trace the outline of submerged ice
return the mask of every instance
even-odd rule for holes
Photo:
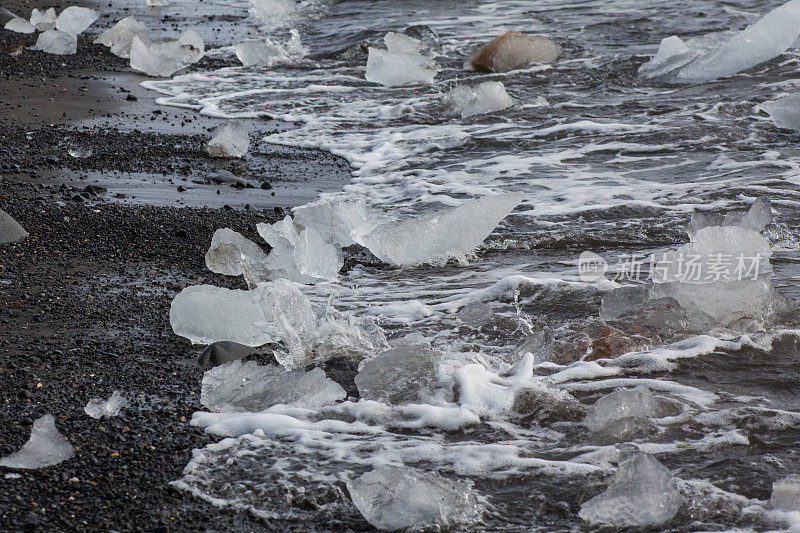
[[[9,468],[28,469],[41,468],[58,464],[70,458],[74,455],[73,447],[56,428],[53,415],[47,414],[34,421],[30,437],[20,450],[0,459],[0,466]]]
[[[442,358],[441,353],[422,346],[404,345],[389,350],[363,363],[359,372],[355,377],[355,382],[361,397],[368,400],[382,401],[393,404],[424,402],[432,393],[438,381],[439,364]]]

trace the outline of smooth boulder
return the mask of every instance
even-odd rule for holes
[[[466,62],[478,71],[501,73],[532,63],[539,63],[556,61],[562,54],[562,47],[550,39],[540,35],[529,36],[523,33],[511,31],[494,39],[473,53]]]
[[[210,366],[217,366],[225,363],[244,358],[257,352],[251,347],[231,341],[219,341],[211,344],[202,351],[198,358],[198,364],[205,367]]]

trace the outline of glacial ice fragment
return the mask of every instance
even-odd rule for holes
[[[153,8],[160,8],[167,7],[171,5],[169,1],[165,0],[146,0],[146,7]]]
[[[0,459],[0,466],[11,468],[26,469],[33,469],[56,465],[72,457],[74,453],[73,447],[56,428],[53,415],[47,414],[34,421],[30,437],[20,450]]]
[[[18,33],[26,34],[30,34],[35,32],[34,26],[24,19],[19,17],[14,17],[8,20],[4,26],[5,29],[11,31]]]
[[[293,29],[288,40],[282,43],[278,43],[266,38],[262,40],[251,40],[240,43],[235,46],[235,54],[244,67],[258,66],[271,67],[280,64],[291,63],[303,58],[309,51],[301,44],[299,33]]]
[[[795,475],[773,482],[773,488],[770,500],[770,505],[772,508],[788,512],[796,512],[800,511],[800,476]]]
[[[237,360],[216,367],[204,373],[202,382],[201,403],[212,412],[259,412],[277,404],[282,404],[310,409],[315,409],[332,404],[346,397],[346,393],[340,385],[326,377],[325,372],[318,367],[306,373],[301,369],[290,371],[275,365],[260,366],[253,361],[243,362]]]
[[[297,8],[297,3],[293,0],[249,0],[249,11],[255,16],[265,21],[268,21],[275,18],[279,18],[291,13]]]
[[[270,272],[267,266],[267,255],[259,246],[242,235],[228,228],[222,228],[215,231],[210,247],[205,256],[205,262],[208,269],[213,272],[229,276],[243,275],[249,287],[253,288],[258,282],[270,280]]]
[[[1,209],[0,210],[0,244],[8,244],[21,241],[28,236],[28,232],[12,217],[8,213]]]
[[[56,19],[55,24],[55,28],[60,31],[67,33],[73,36],[77,36],[83,32],[96,21],[99,15],[95,10],[89,8],[74,6],[70,6],[63,10]]]
[[[143,44],[148,46],[152,43],[147,29],[144,24],[133,17],[125,17],[112,27],[108,29],[93,42],[96,44],[101,44],[110,48],[111,53],[122,58],[130,58],[130,51],[134,37],[138,37]]]
[[[76,53],[77,49],[77,40],[75,36],[65,32],[50,29],[39,34],[37,41],[34,46],[30,47],[31,50],[35,50],[42,51],[49,54],[62,55],[71,55]]]
[[[31,13],[30,22],[33,25],[37,31],[43,31],[55,28],[56,19],[57,19],[55,8],[49,8],[44,11],[34,8]]]
[[[590,407],[584,420],[586,427],[593,432],[598,433],[612,441],[622,441],[638,437],[649,432],[651,428],[650,417],[657,417],[661,414],[659,402],[645,385],[630,389],[620,389],[600,398]]]
[[[412,403],[422,402],[429,397],[437,384],[439,364],[442,357],[441,353],[422,346],[411,345],[396,347],[380,354],[372,359],[362,363],[359,373],[354,378],[361,397],[368,400],[383,401],[391,404]]]
[[[84,408],[85,413],[93,418],[98,419],[103,417],[107,418],[117,416],[120,412],[122,408],[126,406],[127,402],[118,390],[114,390],[108,400],[98,399],[94,398],[90,400]]]
[[[786,129],[800,131],[800,94],[794,94],[762,103],[758,107],[769,114],[776,126]]]
[[[520,193],[506,193],[487,196],[466,202],[456,207],[431,213],[418,218],[382,224],[361,239],[360,244],[366,247],[377,257],[383,261],[401,266],[410,266],[423,263],[444,264],[450,257],[463,261],[519,203],[525,197]]]
[[[264,223],[258,223],[257,228],[259,233],[266,242],[273,248],[268,257],[268,267],[278,275],[300,283],[312,284],[320,281],[336,279],[339,271],[343,265],[341,250],[325,241],[319,233],[312,227],[299,229],[288,215],[282,220],[271,225]]]
[[[420,52],[426,47],[421,41],[405,35],[392,32],[385,34],[384,40],[387,50],[371,47],[369,49],[365,77],[368,81],[391,87],[423,83],[432,84],[439,69],[434,61]]]
[[[662,40],[655,56],[648,62],[642,65],[638,71],[639,76],[646,78],[651,78],[661,76],[678,68],[686,64],[694,57],[691,50],[684,41],[677,36],[671,36]]]
[[[671,520],[677,513],[682,505],[683,499],[669,472],[659,461],[649,454],[637,451],[629,458],[620,464],[606,491],[584,503],[579,514],[582,519],[593,524],[601,524],[619,528],[632,527],[660,526]]]
[[[238,123],[231,122],[223,124],[215,129],[213,138],[207,144],[207,148],[208,154],[212,157],[235,158],[241,158],[246,154],[250,144],[249,133],[245,127]]]
[[[205,52],[203,40],[198,33],[191,29],[185,31],[178,40],[170,39],[161,39],[148,43],[137,35],[133,37],[130,52],[130,66],[150,76],[157,77],[167,77],[188,66],[201,60]]]
[[[460,480],[450,480],[433,473],[424,473],[409,467],[384,466],[364,474],[360,477],[347,482],[348,490],[354,504],[368,522],[380,530],[385,531],[431,528],[444,529],[461,524],[468,524],[474,521],[480,513],[480,507],[472,491],[471,483]]]
[[[478,71],[501,73],[532,63],[553,62],[561,56],[562,50],[560,46],[549,38],[539,35],[530,36],[516,31],[509,31],[486,44],[469,56],[464,67],[471,67]]]
[[[502,82],[484,82],[474,88],[463,86],[456,87],[449,92],[448,99],[456,110],[464,118],[475,115],[489,113],[493,113],[502,110],[514,105],[513,99],[508,95]]]
[[[302,228],[313,228],[327,242],[344,248],[357,243],[363,233],[368,232],[381,223],[386,222],[386,218],[379,214],[372,212],[362,199],[335,200],[319,201],[299,207],[294,210],[294,222]]]

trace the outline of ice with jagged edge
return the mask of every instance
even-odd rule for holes
[[[507,92],[503,83],[496,81],[483,82],[475,88],[464,86],[456,87],[449,92],[447,98],[455,110],[464,118],[476,115],[497,112],[514,105],[514,101]]]
[[[77,40],[75,36],[58,30],[51,29],[40,33],[35,44],[29,49],[56,55],[72,55],[76,53],[77,49]]]
[[[222,228],[215,231],[211,244],[205,256],[205,264],[210,271],[227,276],[243,276],[250,288],[254,288],[258,282],[267,281],[273,277],[267,265],[267,255],[257,244],[229,228]]]
[[[42,31],[54,29],[57,17],[55,9],[51,7],[44,11],[34,8],[31,13],[30,24],[34,26],[37,31]]]
[[[231,122],[220,125],[214,131],[214,135],[211,140],[207,143],[207,152],[212,157],[237,158],[242,158],[248,151],[250,144],[249,130],[239,123]]]
[[[584,420],[584,425],[594,433],[599,433],[615,441],[623,441],[650,431],[651,424],[650,419],[661,415],[661,408],[659,402],[646,386],[641,385],[631,389],[619,389],[598,399],[589,409]]]
[[[127,405],[127,401],[118,390],[114,390],[109,398],[106,400],[94,398],[89,401],[84,408],[85,413],[91,417],[97,419],[105,417],[107,418],[117,416],[121,411],[121,409]]]
[[[268,38],[244,41],[235,46],[235,54],[244,67],[256,66],[269,68],[277,65],[293,63],[305,57],[309,51],[302,45],[298,30],[292,29],[289,37],[284,43],[276,42]]]
[[[259,223],[257,229],[262,238],[271,246],[272,250],[268,256],[269,268],[287,279],[300,283],[311,284],[323,281],[337,279],[339,270],[343,267],[343,256],[339,248],[326,242],[314,227],[298,228],[290,216],[286,216],[284,219],[273,224]]]
[[[350,199],[322,200],[296,208],[294,212],[294,222],[302,228],[314,228],[325,241],[343,248],[358,243],[363,234],[368,233],[378,225],[388,221],[385,216],[370,209],[362,199],[348,198]]]
[[[464,262],[467,256],[484,241],[495,228],[522,200],[524,196],[520,193],[506,193],[487,196],[466,202],[456,207],[434,212],[421,217],[379,225],[361,239],[360,244],[366,247],[377,257],[383,261],[401,266],[411,266],[424,263],[443,264],[451,257]]]
[[[326,377],[325,372],[318,367],[306,372],[301,369],[289,371],[277,365],[259,365],[254,361],[243,362],[239,359],[215,367],[205,372],[202,380],[201,403],[212,412],[260,412],[274,405],[281,404],[309,409],[316,409],[333,404],[346,397],[346,392],[339,384]]]
[[[4,29],[14,32],[18,33],[27,34],[31,34],[36,31],[34,26],[28,21],[20,17],[15,16],[8,20],[4,26]]]
[[[130,58],[130,51],[134,37],[138,37],[143,44],[149,46],[152,42],[147,29],[144,24],[133,17],[129,16],[122,19],[95,39],[94,43],[103,45],[109,47],[112,54],[122,58]]]
[[[355,377],[355,382],[361,397],[368,400],[381,401],[392,404],[411,403],[419,403],[427,400],[435,388],[438,381],[439,364],[443,357],[443,354],[423,346],[413,345],[403,345],[391,349],[361,364],[359,372]]]
[[[33,469],[56,465],[70,458],[74,455],[73,447],[56,428],[53,415],[47,414],[35,420],[33,426],[30,437],[20,450],[0,459],[0,466],[9,468],[28,469]]]
[[[482,509],[473,493],[471,482],[448,479],[433,473],[424,473],[409,467],[385,466],[364,474],[358,478],[347,481],[347,487],[354,504],[368,522],[378,529],[385,531],[392,531],[429,528],[446,529],[450,527],[469,524],[477,519]]]
[[[168,77],[180,70],[202,59],[205,53],[205,49],[202,37],[193,30],[189,29],[184,32],[178,40],[172,39],[163,39],[147,42],[138,36],[133,37],[130,52],[130,67],[153,77]]]
[[[268,21],[275,18],[280,18],[294,12],[297,8],[297,2],[294,0],[249,0],[249,11],[255,16],[265,21]]]
[[[582,505],[579,514],[580,518],[590,523],[612,526],[617,528],[659,526],[669,522],[680,510],[683,499],[677,486],[666,467],[651,455],[638,451],[620,464],[605,492],[589,500]]]
[[[55,24],[55,28],[60,31],[76,36],[82,33],[98,19],[99,15],[95,10],[89,8],[74,6],[70,6],[63,10],[56,19]]]
[[[375,47],[369,47],[365,77],[368,81],[391,87],[421,83],[432,84],[439,70],[434,60],[423,54],[426,45],[419,40],[402,34],[390,32],[385,35],[384,39],[387,49],[383,50]]]
[[[756,107],[769,114],[776,126],[782,128],[800,131],[800,94],[793,94],[773,100],[765,102]]]

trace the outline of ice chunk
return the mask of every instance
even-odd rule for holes
[[[205,256],[205,262],[208,269],[212,272],[230,276],[236,276],[243,275],[251,289],[259,282],[270,280],[270,272],[267,266],[267,254],[255,243],[229,228],[215,230],[210,247]]]
[[[242,158],[246,153],[250,144],[249,133],[247,129],[238,123],[231,122],[221,125],[215,129],[213,138],[207,143],[207,150],[210,156],[214,157],[237,158]]]
[[[66,8],[60,13],[55,22],[55,28],[60,31],[76,36],[83,32],[97,20],[98,14],[95,10],[88,8],[75,6],[71,6]]]
[[[279,64],[292,63],[306,56],[308,52],[301,42],[298,31],[293,29],[290,34],[290,38],[285,43],[276,43],[269,39],[245,41],[235,46],[236,55],[244,67],[257,66],[271,67]]]
[[[373,212],[366,205],[364,201],[359,199],[336,200],[320,201],[302,206],[294,210],[294,223],[304,228],[314,228],[326,242],[342,247],[347,247],[355,244],[363,233],[367,233],[387,219],[381,215]]]
[[[106,418],[116,416],[120,413],[121,409],[126,406],[127,402],[118,390],[114,390],[108,400],[98,399],[91,399],[84,408],[85,413],[93,418],[98,419],[105,416]]]
[[[435,212],[421,217],[403,221],[382,224],[361,239],[360,244],[366,247],[377,257],[383,261],[402,266],[409,266],[424,263],[444,264],[451,257],[462,261],[492,232],[499,222],[505,218],[524,197],[521,193],[506,193],[482,197],[478,199],[466,202],[457,207]]]
[[[171,5],[169,1],[165,0],[146,0],[146,7],[153,8],[160,8],[167,7]]]
[[[6,30],[12,31],[17,33],[30,34],[35,32],[35,28],[31,23],[26,20],[19,17],[14,17],[8,20],[4,26]]]
[[[354,379],[361,397],[368,400],[383,401],[393,404],[422,402],[430,396],[438,381],[438,371],[442,353],[421,346],[412,345],[395,347],[362,364],[359,372]]]
[[[192,29],[185,31],[178,40],[170,39],[163,39],[147,43],[138,36],[134,36],[130,51],[130,66],[150,76],[159,77],[166,77],[170,76],[179,70],[199,61],[204,55],[204,44],[202,38]]]
[[[201,403],[212,412],[259,412],[277,404],[282,404],[311,409],[315,409],[332,404],[346,397],[344,389],[338,384],[326,377],[325,372],[318,367],[308,372],[301,370],[288,371],[276,365],[261,366],[252,361],[244,363],[240,361],[231,361],[205,372],[202,382]]]
[[[380,530],[391,531],[429,528],[444,529],[461,524],[469,524],[479,516],[481,509],[472,491],[471,483],[459,480],[450,480],[435,474],[421,472],[409,467],[387,467],[378,468],[346,483],[354,504],[368,522]]]
[[[759,233],[763,231],[767,225],[772,223],[773,219],[770,200],[765,197],[757,198],[747,211],[731,211],[727,213],[708,211],[696,211],[692,213],[691,218],[690,225],[687,231],[691,237],[696,236],[698,231],[706,227],[723,226],[738,226]]]
[[[549,38],[539,35],[530,36],[516,31],[510,31],[494,39],[470,55],[466,62],[465,67],[469,66],[479,71],[501,73],[532,63],[553,62],[561,56],[562,50],[560,46]]]
[[[268,257],[268,267],[279,275],[293,281],[301,283],[315,283],[320,281],[336,279],[339,271],[343,265],[343,258],[339,249],[326,242],[314,228],[310,227],[299,230],[288,215],[285,219],[272,225],[261,223],[257,225],[258,232],[267,243],[273,248]]]
[[[438,67],[433,60],[420,52],[426,47],[421,41],[405,35],[392,32],[385,34],[384,41],[388,50],[379,49],[374,47],[369,48],[365,77],[368,81],[391,87],[421,83],[432,84],[438,71]]]
[[[636,527],[659,526],[669,521],[678,513],[683,501],[681,494],[667,469],[651,455],[637,451],[629,458],[621,463],[605,492],[589,500],[582,505],[579,514],[582,519],[593,524],[603,524],[619,528],[628,527]]]
[[[762,103],[757,107],[768,113],[771,117],[776,126],[786,129],[791,129],[796,131],[800,131],[800,94],[793,94],[778,99]]]
[[[55,8],[49,8],[45,11],[41,11],[35,8],[34,8],[31,13],[30,23],[34,26],[37,31],[43,31],[55,28],[56,19],[57,19]]]
[[[267,21],[271,19],[282,17],[294,11],[297,7],[295,0],[249,0],[250,12],[257,17],[263,20]]]
[[[512,98],[508,95],[502,82],[483,82],[474,89],[463,86],[457,87],[449,92],[448,98],[455,110],[461,113],[462,118],[485,113],[493,113],[507,108],[515,104]]]
[[[18,222],[2,209],[0,209],[0,244],[8,244],[21,241],[27,237],[28,233]]]
[[[130,51],[134,37],[138,37],[142,43],[148,46],[152,43],[147,29],[144,24],[132,17],[126,17],[100,35],[94,42],[96,44],[101,44],[110,48],[111,53],[119,57],[126,58],[130,58]]]
[[[652,417],[657,417],[661,415],[660,403],[645,386],[639,386],[633,389],[620,389],[598,399],[588,410],[584,423],[588,429],[611,441],[622,441],[641,436],[652,431],[653,427],[649,420]]]
[[[77,40],[75,36],[58,30],[46,30],[39,35],[37,41],[34,46],[30,47],[31,50],[36,50],[51,54],[62,55],[71,55],[76,53],[77,49]]]
[[[58,464],[72,457],[74,453],[73,447],[56,428],[54,418],[50,413],[34,421],[30,437],[20,450],[0,459],[0,466],[9,468],[28,469],[41,468]]]
[[[770,503],[771,507],[784,511],[790,512],[795,511],[800,511],[800,476],[793,475],[773,483],[773,488]]]
[[[684,41],[677,36],[672,36],[662,40],[655,56],[648,62],[642,65],[638,71],[639,76],[650,78],[661,76],[667,73],[671,72],[692,60],[694,56],[691,50]]]
[[[240,359],[256,353],[254,349],[245,345],[230,341],[219,341],[211,344],[204,349],[198,358],[198,364],[201,366],[215,366]]]

